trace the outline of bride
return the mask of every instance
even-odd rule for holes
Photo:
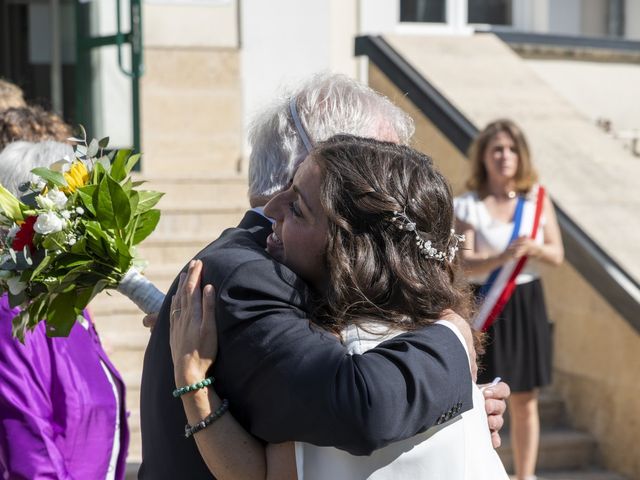
[[[297,171],[289,188],[276,196],[265,206],[265,214],[275,220],[266,251],[296,273],[311,286],[316,296],[312,316],[316,325],[339,336],[352,353],[361,353],[402,332],[435,323],[447,308],[468,316],[470,299],[467,289],[455,281],[455,255],[459,238],[453,231],[453,206],[449,185],[427,156],[405,146],[341,134],[317,145]],[[195,385],[175,391],[181,397],[189,425],[185,427],[185,436],[194,436],[201,455],[216,478],[319,479],[397,478],[460,479],[509,479],[492,445],[482,395],[469,376],[474,408],[460,415],[456,406],[441,416],[437,425],[407,440],[388,445],[369,456],[354,456],[338,449],[291,442],[265,445],[242,428],[227,411],[228,403],[217,396],[214,385],[201,384],[217,355],[213,288],[209,285],[200,290],[201,261],[192,261],[186,274],[182,274],[177,294],[173,297],[170,341],[177,386]],[[345,412],[345,421],[359,412]],[[448,324],[456,332],[466,350],[465,342],[458,331]]]

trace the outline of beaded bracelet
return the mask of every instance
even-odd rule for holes
[[[185,438],[189,438],[196,433],[204,429],[210,425],[219,418],[228,410],[229,404],[228,400],[224,399],[220,407],[215,411],[193,426],[185,425],[185,433],[184,431]]]
[[[190,385],[175,389],[172,393],[175,399],[189,392],[204,388],[210,385],[215,381],[214,377],[209,377],[202,380],[194,383]]]

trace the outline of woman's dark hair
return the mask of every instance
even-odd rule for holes
[[[526,138],[522,130],[512,121],[508,119],[498,119],[488,124],[475,138],[468,150],[468,157],[471,162],[471,175],[466,184],[467,188],[473,191],[480,192],[487,186],[488,174],[484,162],[484,158],[489,142],[499,133],[503,132],[510,136],[514,143],[518,159],[518,165],[515,177],[515,188],[519,194],[527,194],[538,180],[538,175],[532,163],[530,152]]]
[[[315,310],[315,320],[324,328],[337,332],[350,323],[371,319],[396,325],[405,330],[433,323],[445,309],[451,309],[468,318],[471,304],[469,290],[458,279],[455,262],[424,257],[416,243],[416,233],[439,251],[449,252],[455,241],[452,231],[454,220],[452,196],[449,184],[435,168],[429,157],[407,146],[346,135],[339,135],[317,145],[312,155],[324,174],[320,196],[329,223],[326,257],[330,285]],[[402,212],[416,224],[416,231],[401,230],[393,221],[394,212]]]

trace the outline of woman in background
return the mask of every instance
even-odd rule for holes
[[[538,389],[551,383],[551,346],[550,327],[537,265],[540,261],[555,266],[562,262],[564,253],[559,229],[552,203],[537,186],[537,174],[532,164],[526,140],[521,130],[511,120],[498,120],[489,124],[476,138],[470,148],[472,174],[467,183],[468,192],[455,199],[455,212],[458,222],[457,229],[466,235],[462,258],[464,267],[471,283],[475,285],[479,303],[492,298],[490,288],[500,288],[499,268],[517,265],[519,259],[526,257],[530,259],[515,279],[515,290],[501,312],[487,329],[488,339],[478,382],[483,383],[499,376],[510,385],[512,393],[509,404],[514,462],[518,480],[534,480],[539,440]],[[536,214],[539,209],[538,222],[533,236]]]

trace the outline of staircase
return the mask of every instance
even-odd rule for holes
[[[591,435],[573,429],[568,425],[566,416],[565,405],[561,398],[551,390],[546,389],[541,392],[540,403],[541,436],[537,466],[538,480],[625,480],[625,478],[617,474],[600,469],[597,465],[597,444]],[[502,436],[502,445],[498,450],[499,455],[508,472],[513,473],[513,453],[509,434],[509,419],[507,414]],[[515,480],[515,475],[510,478]]]
[[[163,291],[168,289],[178,272],[196,253],[213,240],[226,228],[236,226],[248,207],[246,177],[231,174],[227,176],[189,178],[149,177],[144,177],[148,182],[143,188],[166,192],[158,207],[163,211],[157,230],[139,248],[139,257],[149,261],[145,275]],[[144,354],[150,332],[142,324],[143,313],[127,298],[116,292],[103,292],[92,302],[90,307],[104,346],[109,356],[122,375],[126,385],[126,407],[129,413],[130,441],[127,478],[136,478],[137,469],[141,460],[140,411],[140,386]]]

